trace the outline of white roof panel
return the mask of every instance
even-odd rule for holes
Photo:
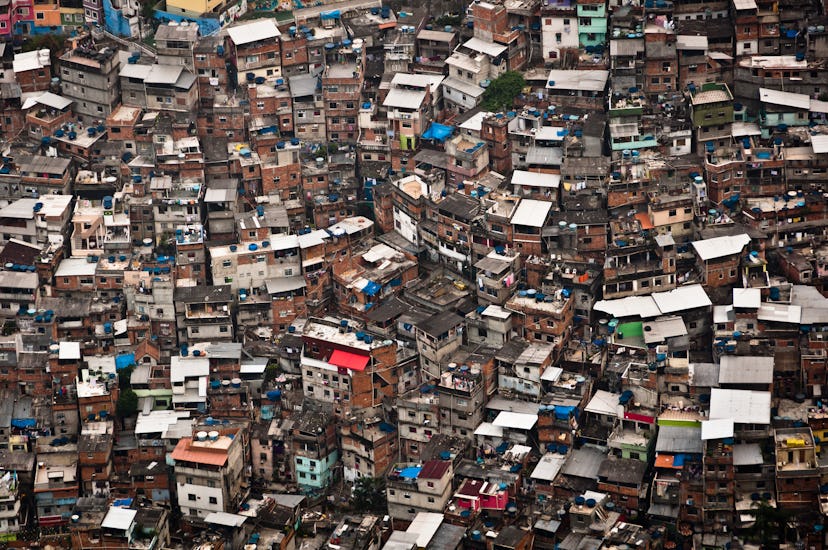
[[[504,53],[508,48],[507,46],[485,41],[475,37],[465,42],[463,46],[477,52],[483,53],[492,57],[496,57]]]
[[[559,188],[561,179],[560,174],[552,174],[532,172],[521,170],[514,170],[511,183],[514,185],[519,185],[532,187],[549,188]]]
[[[617,318],[633,317],[637,316],[642,318],[657,317],[661,312],[651,296],[631,296],[623,298],[608,300],[602,300],[595,303],[594,308],[595,310],[606,313]]]
[[[676,41],[676,48],[679,50],[706,50],[708,47],[708,40],[707,36],[701,35],[678,35]]]
[[[537,414],[518,413],[506,411],[503,411],[498,414],[493,423],[494,426],[498,427],[521,430],[529,430],[533,428],[537,422],[538,418]]]
[[[85,258],[67,258],[61,261],[55,273],[55,277],[82,276],[94,276],[98,264],[90,262]]]
[[[745,308],[756,309],[760,307],[761,303],[761,291],[757,288],[734,288],[732,292],[733,296],[733,306],[737,308]]]
[[[383,102],[383,106],[387,107],[414,110],[419,109],[425,99],[426,93],[425,89],[417,90],[412,90],[397,88],[391,88]]]
[[[731,135],[735,137],[754,136],[761,135],[761,130],[758,124],[749,122],[736,121],[732,123],[731,130]]]
[[[729,418],[721,419],[705,421],[702,422],[701,433],[701,439],[704,440],[720,439],[733,437],[734,433],[734,424],[733,419]]]
[[[238,45],[242,45],[263,40],[272,39],[279,37],[281,33],[272,19],[259,19],[253,22],[228,28],[227,32],[234,44]]]
[[[182,357],[178,355],[171,356],[170,379],[172,383],[180,382],[184,382],[186,378],[197,377],[205,377],[209,375],[209,360],[205,357],[191,357],[193,356]]]
[[[427,512],[418,512],[406,530],[407,533],[416,534],[417,538],[417,548],[426,548],[432,540],[434,536],[443,522],[445,516],[441,513]]]
[[[458,126],[462,130],[468,130],[474,132],[480,132],[482,129],[482,123],[483,119],[492,114],[487,111],[479,111]]]
[[[678,312],[696,308],[709,306],[713,304],[701,284],[695,284],[678,287],[674,290],[652,294],[652,298],[661,313],[664,314]]]
[[[536,130],[534,136],[535,140],[548,141],[563,141],[564,137],[563,133],[563,129],[555,126],[543,126]]]
[[[507,310],[502,307],[498,305],[490,305],[480,314],[484,316],[494,317],[503,320],[508,319],[512,314],[512,312]]]
[[[62,341],[59,344],[59,360],[76,360],[81,358],[80,346],[80,342]]]
[[[742,234],[738,235],[726,236],[712,238],[699,241],[692,241],[692,245],[701,259],[705,261],[741,253],[743,249],[751,240],[748,234]]]
[[[755,0],[733,0],[734,7],[738,10],[742,10],[757,9],[757,5]]]
[[[39,96],[39,97],[27,99],[22,109],[25,110],[36,104],[38,104],[60,110],[64,109],[71,105],[73,101],[56,94],[50,92],[46,92]]]
[[[212,512],[208,514],[204,518],[205,523],[214,524],[230,527],[239,527],[246,521],[247,517],[242,515],[223,512]]]
[[[552,203],[548,201],[542,201],[531,199],[522,199],[514,213],[511,220],[512,225],[520,225],[540,228],[545,224],[547,216],[552,207]]]
[[[482,422],[477,428],[473,434],[477,436],[492,437],[501,438],[503,435],[503,428],[498,426],[494,426],[491,422]]]
[[[823,153],[828,153],[828,135],[812,135],[810,139],[811,139],[811,143],[813,152],[818,154]]]
[[[810,98],[810,111],[817,113],[828,113],[828,101],[819,101],[821,100]]]
[[[708,57],[715,60],[731,60],[734,58],[733,57],[723,52],[717,51],[712,51],[708,53]]]
[[[713,323],[726,323],[730,321],[734,320],[733,309],[733,305],[718,305],[713,307]]]
[[[801,323],[802,306],[778,303],[764,303],[759,307],[757,316],[759,320],[766,321],[786,323],[797,324]]]
[[[709,416],[710,420],[729,418],[740,424],[760,424],[765,425],[770,424],[771,392],[713,388],[711,392],[710,411]]]
[[[745,444],[737,444],[732,447],[733,459],[733,466],[760,465],[764,463],[760,444],[756,443],[749,443]]]
[[[560,367],[548,366],[543,372],[540,379],[544,381],[555,382],[560,379],[560,378],[564,370]]]
[[[152,69],[152,65],[142,64],[126,64],[121,67],[119,77],[139,79],[143,81],[145,79]]]
[[[144,81],[148,84],[154,84],[173,85],[177,82],[180,75],[184,69],[183,66],[179,65],[153,64]]]
[[[763,88],[759,88],[760,101],[774,105],[787,106],[801,109],[810,110],[810,99],[808,95],[782,91],[778,90]]]
[[[14,56],[12,67],[14,72],[17,73],[33,70],[37,70],[50,65],[50,51],[47,49],[41,49],[28,52],[16,53]]]
[[[592,91],[600,92],[605,90],[610,71],[604,70],[564,70],[554,69],[550,71],[547,79],[546,88],[556,90],[569,90]]]
[[[585,409],[584,411],[611,416],[619,416],[618,410],[620,394],[611,393],[604,390],[597,390]]]
[[[117,507],[110,507],[106,515],[101,524],[101,528],[105,528],[121,530],[127,531],[132,524],[137,513],[137,510]]]

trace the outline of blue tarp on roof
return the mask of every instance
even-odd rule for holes
[[[437,123],[432,123],[426,131],[422,135],[422,139],[431,139],[443,142],[453,133],[453,127]]]
[[[685,454],[675,454],[673,460],[673,466],[676,467],[683,467],[685,462],[686,457]]]
[[[36,426],[36,420],[31,418],[20,419],[18,418],[13,418],[11,422],[11,426],[15,428],[23,429],[28,428],[32,428]]]
[[[375,296],[381,289],[381,284],[371,281],[368,282],[368,283],[362,290],[366,295],[371,296]]]
[[[321,12],[320,14],[320,18],[323,19],[339,19],[341,16],[340,10],[330,10],[332,11]]]
[[[419,475],[422,468],[421,466],[411,466],[402,469],[399,474],[401,478],[410,479],[417,479]]]
[[[126,368],[131,365],[135,364],[135,357],[134,353],[130,353],[126,354],[122,354],[115,357],[116,370],[120,370]]]
[[[574,406],[565,406],[555,405],[555,415],[556,419],[561,420],[568,420],[570,416],[575,408]]]

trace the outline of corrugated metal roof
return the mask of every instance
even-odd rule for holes
[[[606,459],[607,454],[597,449],[589,447],[574,450],[570,453],[566,462],[562,468],[561,473],[568,476],[592,479],[596,479],[602,463]]]
[[[719,384],[771,384],[773,380],[774,361],[774,357],[723,355],[720,361]]]
[[[660,426],[658,432],[656,447],[656,452],[675,453],[699,453],[703,452],[703,446],[701,438],[701,432],[700,428],[690,427]]]

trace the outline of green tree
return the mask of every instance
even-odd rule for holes
[[[131,382],[131,376],[134,370],[135,365],[133,364],[119,370],[118,373],[119,387],[125,389],[129,387]]]
[[[748,538],[756,542],[761,543],[763,548],[779,548],[781,540],[784,540],[784,533],[788,522],[792,516],[791,512],[777,509],[769,504],[765,501],[760,501],[755,515],[756,519],[753,525],[748,531]]]
[[[368,511],[385,513],[387,510],[387,499],[385,489],[385,481],[383,478],[361,477],[355,481],[352,495],[351,504],[355,509]]]
[[[125,388],[127,389],[122,389],[119,397],[116,403],[116,414],[122,419],[134,415],[138,410],[138,396],[131,388]]]
[[[507,71],[499,77],[491,82],[484,92],[482,106],[486,111],[498,111],[507,109],[513,106],[515,97],[519,95],[525,85],[525,80],[519,72],[513,71]]]

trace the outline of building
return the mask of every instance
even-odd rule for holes
[[[417,514],[424,512],[441,512],[445,507],[452,494],[451,490],[454,470],[451,462],[447,460],[431,460],[421,464],[413,463],[395,464],[386,479],[386,494],[388,501],[389,514],[394,520],[407,521],[413,520]]]
[[[178,504],[187,521],[200,522],[211,512],[226,512],[237,511],[245,496],[246,478],[244,470],[242,430],[236,428],[209,431],[200,431],[180,440],[170,455],[174,462],[173,471],[175,476]]]
[[[116,49],[109,48],[96,50],[91,45],[81,45],[61,56],[59,65],[63,96],[74,101],[74,110],[81,121],[92,122],[105,119],[114,109],[120,98],[119,72],[120,64]]]

